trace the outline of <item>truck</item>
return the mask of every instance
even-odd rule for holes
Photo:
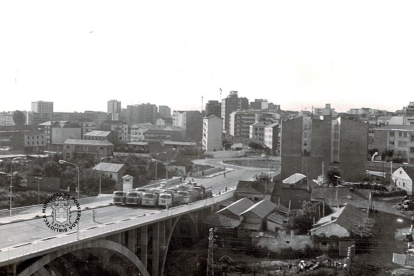
[[[126,194],[126,205],[137,205],[137,206],[141,205],[142,201],[142,196],[143,192],[139,191],[131,191]]]
[[[193,189],[199,192],[198,200],[202,200],[207,198],[211,198],[212,196],[212,188],[205,188],[204,186],[200,186],[196,185],[197,186],[193,186]]]
[[[113,194],[113,203],[116,205],[121,205],[126,203],[126,192],[122,191],[114,191]]]

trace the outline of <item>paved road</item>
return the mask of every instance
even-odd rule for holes
[[[11,246],[25,243],[57,235],[58,234],[47,227],[42,219],[31,220],[25,221],[2,225],[0,227],[0,233],[4,234],[0,236],[0,249]],[[93,222],[92,215],[92,210],[82,211],[80,226],[81,229],[91,227],[100,223],[106,223],[131,217],[153,212],[156,210],[152,209],[139,207],[139,208],[116,206],[109,206],[97,209],[96,209],[98,213],[96,217],[97,222]],[[233,171],[226,173],[226,177],[221,175],[211,178],[195,178],[196,181],[206,187],[213,187],[213,193],[217,193],[219,188],[222,191],[227,187],[235,186],[239,180],[250,180],[254,175],[264,171],[268,173],[268,169],[242,169],[236,166],[226,165],[226,167],[232,167],[237,168]],[[215,166],[222,165],[219,160],[204,160],[204,162],[211,164]],[[41,211],[39,210],[39,215]]]

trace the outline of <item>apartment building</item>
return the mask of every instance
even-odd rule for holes
[[[0,126],[14,126],[15,124],[13,118],[13,113],[11,112],[0,112]]]
[[[230,116],[229,132],[233,139],[240,140],[244,140],[249,139],[250,133],[250,125],[254,124],[256,121],[256,113],[250,111],[244,110],[238,110],[231,113]]]
[[[158,116],[161,118],[170,118],[172,117],[171,108],[167,106],[163,105],[160,105],[158,108]]]
[[[68,139],[64,142],[63,149],[63,155],[65,160],[69,160],[73,158],[86,155],[90,155],[98,159],[103,157],[112,156],[113,154],[113,144],[105,140],[104,141],[100,140],[94,140],[72,139]]]
[[[38,101],[36,102],[32,102],[31,105],[31,111],[36,113],[45,114],[53,114],[53,102]]]
[[[121,101],[115,100],[111,100],[107,102],[107,114],[110,115],[111,119],[112,120],[116,121],[120,120],[121,114]]]
[[[206,117],[203,118],[203,135],[202,144],[203,150],[208,151],[218,151],[222,150],[223,146],[222,145],[222,139],[223,119],[217,116],[213,115]]]
[[[231,131],[230,130],[230,114],[235,111],[240,109],[241,110],[247,110],[249,107],[249,102],[247,98],[239,98],[238,96],[238,92],[236,91],[230,91],[229,97],[222,99],[221,108],[221,116],[219,117],[223,118],[223,129],[227,132]]]
[[[205,108],[205,117],[210,117],[208,116],[214,115],[218,117],[221,117],[221,104],[219,101],[213,100],[211,100],[207,102]]]
[[[267,125],[266,125],[264,129],[264,145],[271,149],[273,155],[279,155],[280,151],[280,136],[279,123],[275,123]]]
[[[203,115],[198,111],[173,111],[173,126],[177,126],[182,128],[186,130],[186,138],[197,142],[202,140],[203,128]]]
[[[281,141],[281,152],[282,166],[281,170],[282,178],[286,178],[295,173],[301,173],[305,175],[310,179],[315,179],[325,171],[331,167],[335,167],[340,170],[342,179],[346,181],[360,181],[364,179],[366,175],[366,157],[368,146],[368,124],[359,121],[342,118],[338,118],[334,119],[330,116],[322,116],[319,118],[302,117],[282,122]]]

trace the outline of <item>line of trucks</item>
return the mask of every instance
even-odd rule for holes
[[[166,188],[164,183],[160,183],[159,187],[146,187],[136,188],[128,192],[122,191],[115,191],[113,194],[113,201],[114,205],[141,206],[148,206],[165,208],[182,205],[212,197],[212,188],[207,188],[194,182],[190,182],[188,183],[180,184],[172,187]]]

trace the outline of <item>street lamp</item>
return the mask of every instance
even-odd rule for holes
[[[101,200],[101,188],[102,182],[101,184],[102,180],[102,168],[100,168],[99,183],[99,203]],[[108,156],[110,157],[102,157],[100,160],[100,164],[101,164],[103,160],[108,159],[112,159],[112,157]]]
[[[76,164],[69,162],[68,162],[64,160],[59,160],[59,164],[64,165],[62,164],[67,164],[75,166],[77,169],[78,174],[78,178],[77,193],[78,201],[80,197],[80,173],[79,168]]]
[[[22,157],[16,157],[11,160],[10,178],[10,216],[12,216],[12,205],[13,189],[12,191],[13,186],[12,182],[13,176],[12,165],[14,160],[22,159]]]
[[[40,177],[35,177],[36,180],[37,178],[38,193],[38,204],[40,204],[40,184],[39,180],[41,180],[44,178]]]
[[[78,200],[80,199],[80,173],[79,168],[76,164],[69,162],[68,162],[64,160],[59,160],[59,164],[64,165],[62,164],[67,164],[75,166],[77,168],[78,176],[78,183],[77,188],[78,186],[77,190]],[[79,227],[80,221],[78,221],[77,226],[77,238],[79,241]]]
[[[155,172],[155,179],[157,182],[157,166],[158,162],[165,164],[166,168],[166,180],[168,180],[168,164],[169,163],[165,162],[155,159],[150,160],[153,162],[155,162],[155,167],[156,165]]]

